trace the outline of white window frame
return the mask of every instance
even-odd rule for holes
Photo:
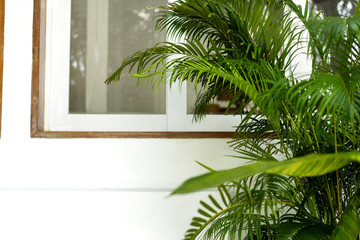
[[[166,114],[71,114],[68,112],[69,106],[69,68],[70,42],[71,0],[47,0],[46,29],[45,75],[45,88],[44,97],[45,101],[44,112],[44,131],[88,131],[111,132],[210,132],[234,132],[236,126],[240,123],[241,115],[207,115],[206,118],[199,123],[193,123],[193,114],[187,114],[186,93],[186,83],[181,86],[174,84],[170,90],[168,85],[166,88]],[[101,1],[102,4],[107,1],[101,0],[92,0],[95,1]]]

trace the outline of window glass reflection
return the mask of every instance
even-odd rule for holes
[[[137,87],[137,80],[124,74],[120,83],[106,86],[103,81],[121,65],[123,59],[140,49],[153,46],[157,43],[165,40],[164,34],[154,30],[155,21],[153,19],[155,9],[149,7],[149,2],[145,0],[128,1],[124,0],[72,0],[71,19],[70,86],[70,96],[69,113],[128,113],[165,114],[165,90],[159,89],[158,93],[153,89],[143,84]],[[152,5],[166,5],[166,0],[158,0]]]
[[[357,5],[358,0],[311,0],[309,1],[314,9],[321,11],[326,15],[324,16],[345,16],[345,17],[349,16],[353,14],[356,8],[356,3]]]

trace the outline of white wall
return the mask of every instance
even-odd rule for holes
[[[170,191],[188,177],[204,172],[194,161],[197,160],[216,168],[238,164],[238,160],[224,156],[232,153],[226,143],[227,139],[30,139],[30,110],[32,51],[32,22],[33,0],[5,0],[5,38],[4,61],[2,134],[0,142],[0,240],[50,240],[55,239],[78,240],[100,240],[120,239],[143,240],[164,240],[181,239],[190,222],[191,218],[197,209],[199,199],[207,195],[206,192],[183,196],[168,197]]]

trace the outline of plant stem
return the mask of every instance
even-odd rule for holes
[[[338,202],[338,206],[339,214],[338,214],[339,216],[342,210],[341,201],[341,194],[339,180],[340,182],[339,177],[339,172],[340,171],[336,170],[336,176],[337,188]]]
[[[328,196],[329,201],[332,214],[331,223],[331,225],[334,218],[335,220],[335,213],[333,203],[333,199],[331,195],[331,192],[329,184],[327,177],[328,176],[324,176],[324,178],[326,181],[326,192]]]

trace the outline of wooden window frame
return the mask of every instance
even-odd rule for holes
[[[3,59],[4,41],[4,27],[5,9],[5,0],[0,0],[0,137],[1,135],[1,128],[2,110],[2,95],[3,77]]]
[[[33,31],[33,59],[31,105],[31,137],[34,138],[232,138],[235,134],[232,132],[108,132],[86,131],[46,131],[43,127],[44,113],[43,109],[44,105],[44,94],[42,90],[44,87],[44,68],[45,56],[44,52],[45,48],[46,8],[46,0],[34,0]]]

